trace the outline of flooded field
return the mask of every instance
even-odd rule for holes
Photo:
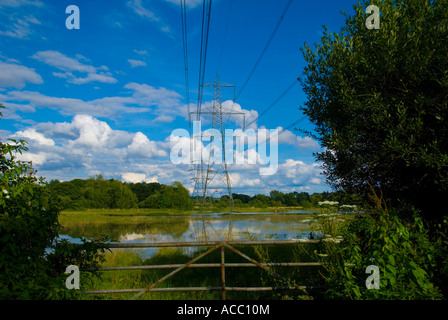
[[[77,243],[81,237],[92,239],[108,236],[114,241],[122,243],[187,241],[246,240],[252,239],[261,240],[288,240],[304,238],[308,238],[314,229],[312,211],[298,211],[278,214],[260,212],[230,213],[217,213],[174,216],[117,216],[102,223],[94,222],[84,223],[80,221],[63,224],[64,228],[61,237]],[[157,248],[150,248],[146,249],[128,249],[132,250],[138,250],[143,257],[150,257],[156,252]],[[193,246],[184,250],[196,250]],[[103,215],[108,216],[107,211]]]

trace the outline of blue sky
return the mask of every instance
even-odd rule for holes
[[[0,103],[6,106],[0,124],[0,135],[3,142],[8,138],[25,138],[29,143],[29,151],[22,156],[22,160],[31,160],[39,175],[51,179],[69,180],[100,175],[125,181],[156,181],[167,184],[179,179],[190,191],[192,174],[188,165],[174,165],[169,156],[172,145],[169,138],[173,130],[180,128],[188,129],[188,111],[186,100],[180,6],[178,0],[104,0],[86,1],[0,0],[0,17],[3,22],[0,28]],[[305,63],[299,49],[306,43],[318,43],[324,24],[331,31],[338,31],[344,22],[341,10],[351,14],[354,1],[338,1],[326,0],[304,1],[294,0],[263,57],[246,86],[240,91],[266,44],[288,1],[284,0],[213,0],[212,5],[205,82],[213,82],[217,72],[223,82],[235,85],[238,98],[233,105],[233,90],[223,89],[222,104],[245,113],[247,124],[255,119],[284,92],[297,77],[301,76]],[[320,147],[316,141],[291,128],[281,131],[302,115],[299,109],[306,99],[298,83],[279,102],[256,120],[251,127],[255,130],[262,128],[279,130],[278,169],[273,176],[260,176],[256,167],[236,166],[230,168],[233,192],[252,194],[267,193],[271,190],[319,192],[330,190],[313,155]],[[202,12],[202,0],[187,0],[188,57],[191,111],[195,110],[197,101]],[[65,23],[69,15],[65,11],[68,5],[77,5],[80,11],[80,29],[67,29]],[[213,98],[212,88],[204,90],[203,105],[210,105]],[[305,118],[297,127],[311,130],[312,126]],[[238,120],[226,122],[229,128],[238,128]]]

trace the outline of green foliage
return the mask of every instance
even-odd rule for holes
[[[188,190],[180,182],[176,181],[170,186],[164,185],[160,185],[160,190],[155,192],[148,197],[143,201],[139,203],[139,208],[153,208],[157,209],[162,208],[167,208],[192,209],[192,202]]]
[[[153,194],[157,191],[160,191],[162,185],[156,182],[148,183],[144,182],[140,182],[138,183],[130,183],[128,184],[133,193],[137,196],[137,201],[140,202],[144,201],[146,198]]]
[[[366,214],[357,217],[351,221],[342,229],[341,234],[344,240],[340,243],[326,241],[323,249],[328,255],[323,260],[325,269],[324,276],[330,289],[326,291],[327,298],[348,299],[378,299],[402,300],[443,299],[442,291],[436,286],[440,279],[441,274],[434,271],[440,268],[440,262],[434,257],[442,255],[446,257],[446,249],[441,249],[433,242],[420,217],[415,212],[412,221],[406,222],[402,221],[393,210],[388,210],[383,200],[374,195],[375,206],[367,209]],[[365,281],[370,274],[366,274],[366,268],[370,265],[378,266],[380,273],[380,289],[367,289]]]
[[[46,247],[51,246],[52,240],[58,235],[57,212],[46,199],[42,185],[42,180],[37,181],[33,174],[32,169],[28,163],[16,161],[15,155],[27,150],[25,141],[9,140],[9,143],[0,143],[0,166],[1,170],[0,183],[1,188],[0,201],[0,279],[0,296],[7,297],[24,294],[24,298],[28,296],[27,287],[30,282],[37,292],[45,285],[45,281],[41,275],[41,268]]]
[[[176,181],[169,185],[154,183],[123,183],[115,179],[106,180],[100,175],[85,180],[79,179],[62,182],[55,180],[50,181],[48,186],[58,203],[61,210],[71,209],[75,210],[86,209],[123,209],[138,208],[165,209],[171,208],[188,210],[193,208],[193,202],[188,191],[180,182]],[[337,201],[341,203],[354,203],[353,197],[342,191],[317,193],[311,195],[306,192],[296,192],[284,193],[274,189],[269,195],[259,194],[253,196],[232,193],[235,207],[247,207],[266,208],[271,206],[280,207],[294,207],[301,206],[305,208],[314,208],[319,207],[318,201],[326,200]],[[225,208],[229,206],[229,196],[223,196],[219,198],[209,198],[207,201],[212,203],[215,208]]]
[[[96,208],[127,209],[137,207],[137,198],[128,185],[114,179],[108,180],[104,180],[101,175],[84,180],[80,179],[75,179],[71,181],[61,182],[55,180],[51,181],[48,187],[60,204],[60,209],[77,209]]]
[[[259,194],[252,196],[241,194],[232,194],[234,201],[234,205],[237,207],[256,208],[279,207],[292,207],[315,208],[320,208],[319,202],[327,200],[330,201],[337,201],[341,204],[360,204],[360,199],[354,195],[350,195],[341,190],[334,192],[326,192],[310,194],[306,192],[298,192],[296,191],[288,193],[284,193],[277,190],[272,190],[269,195]],[[226,195],[217,200],[216,198],[213,205],[219,208],[223,208],[229,206],[229,197]]]
[[[347,17],[345,25],[339,33],[331,33],[326,29],[314,52],[308,44],[301,49],[307,63],[301,83],[308,99],[302,110],[315,125],[316,137],[325,150],[316,154],[318,159],[323,162],[328,182],[349,192],[359,193],[366,199],[369,192],[368,183],[381,188],[390,199],[394,199],[396,209],[401,201],[422,210],[425,216],[440,216],[438,209],[448,194],[448,0],[387,0],[377,1],[364,0],[354,6],[355,14]],[[364,10],[371,4],[377,5],[381,12],[380,29],[367,30],[365,23],[368,16]]]
[[[91,242],[84,240],[84,244],[78,247],[65,241],[57,243],[60,227],[58,220],[59,211],[56,201],[48,191],[43,178],[37,178],[33,169],[29,163],[17,160],[17,155],[27,150],[26,141],[9,139],[7,143],[0,142],[0,299],[43,299],[76,298],[78,294],[75,290],[67,290],[64,283],[67,277],[64,273],[67,266],[73,264],[79,267],[95,267],[105,249],[105,245],[101,241]],[[84,280],[89,279],[92,273],[85,272],[81,275]]]
[[[79,179],[75,179],[71,181],[61,182],[55,180],[51,181],[48,187],[58,201],[62,210],[67,209],[72,209],[76,210],[83,209],[128,209],[140,207],[141,208],[169,208],[192,209],[192,202],[188,190],[179,182],[175,181],[171,186],[164,185],[157,183],[124,183],[114,179],[106,180],[100,175],[85,180]]]

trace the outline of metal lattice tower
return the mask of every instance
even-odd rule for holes
[[[196,119],[201,120],[201,116],[211,117],[211,125],[212,133],[206,136],[210,139],[210,151],[207,159],[205,160],[201,149],[200,159],[193,160],[192,163],[195,174],[193,178],[194,182],[194,189],[193,194],[197,199],[202,198],[202,206],[204,206],[209,193],[209,189],[210,184],[218,174],[221,177],[229,196],[231,208],[233,205],[233,201],[229,171],[225,149],[225,133],[223,125],[223,114],[239,114],[244,116],[243,126],[245,126],[245,114],[242,112],[223,110],[221,102],[221,87],[234,87],[234,101],[235,99],[235,86],[223,83],[219,80],[218,73],[214,82],[201,85],[204,87],[214,87],[214,96],[211,108],[198,109],[196,112],[190,112],[190,119],[192,114],[196,115]],[[216,164],[213,156],[213,144],[220,144],[221,154],[220,165]],[[221,134],[216,137],[222,141],[215,141],[215,134],[216,130]],[[201,131],[200,142],[204,136],[202,129]]]

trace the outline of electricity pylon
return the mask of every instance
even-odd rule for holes
[[[228,192],[231,206],[233,208],[233,201],[230,177],[228,165],[226,157],[225,146],[225,133],[223,125],[223,114],[239,114],[244,116],[243,127],[245,126],[245,114],[242,112],[223,110],[221,102],[221,87],[234,87],[234,102],[235,100],[235,86],[223,83],[219,80],[219,75],[217,74],[214,82],[202,85],[202,87],[214,87],[214,96],[211,108],[199,109],[195,112],[190,112],[190,120],[192,115],[195,114],[197,119],[201,121],[201,116],[211,117],[211,123],[212,127],[207,136],[207,140],[210,139],[208,159],[204,159],[202,148],[200,154],[200,159],[193,160],[192,163],[195,174],[193,178],[194,182],[194,188],[193,195],[198,199],[202,196],[202,207],[204,207],[209,190],[209,185],[218,174],[221,177]],[[221,153],[220,161],[221,165],[219,168],[215,161],[213,145],[216,144],[215,137],[221,139],[220,143]],[[202,128],[200,134],[200,141],[204,138]],[[214,135],[217,130],[220,135]],[[196,147],[194,150],[197,151]]]

